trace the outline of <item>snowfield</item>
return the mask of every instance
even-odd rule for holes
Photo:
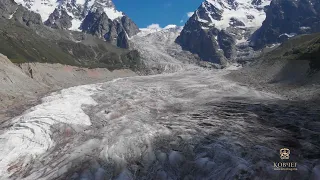
[[[268,103],[273,102],[280,102],[283,98],[276,95],[258,91],[241,85],[224,78],[231,70],[194,70],[150,76],[123,78],[104,83],[74,87],[54,93],[47,97],[43,98],[43,102],[10,121],[2,130],[0,137],[0,179],[158,179],[225,179],[263,177],[288,177],[281,172],[273,170],[272,158],[279,161],[278,151],[283,145],[284,139],[291,138],[291,133],[272,126],[267,123],[289,123],[293,119],[289,117],[278,121],[272,119],[262,122],[265,118],[274,113],[281,115],[281,107],[270,109]],[[312,160],[301,159],[299,173],[305,176],[312,170]],[[292,149],[292,158],[297,153]],[[262,114],[269,111],[268,116]],[[261,172],[255,169],[262,168]]]

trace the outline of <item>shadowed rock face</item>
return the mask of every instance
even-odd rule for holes
[[[53,13],[50,15],[48,20],[46,20],[44,24],[52,28],[59,29],[70,29],[68,28],[72,27],[72,17],[68,15],[68,14],[65,10],[61,10],[60,13],[56,8]]]
[[[121,19],[121,23],[125,31],[128,35],[130,37],[134,36],[135,35],[140,32],[140,31],[136,24],[127,16],[123,16]]]
[[[200,58],[207,61],[219,64],[225,64],[226,60],[223,55],[223,52],[219,51],[219,46],[215,38],[218,36],[219,32],[217,29],[213,28],[206,30],[208,29],[202,29],[202,23],[192,18],[190,18],[181,33],[176,40],[177,43],[181,45],[183,49],[199,55]],[[195,14],[194,17],[195,19]]]
[[[106,13],[96,9],[95,13],[90,11],[83,21],[82,25],[81,26],[82,31],[96,36],[105,40],[119,47],[124,48],[129,48],[129,42],[128,37],[130,37],[138,33],[139,29],[135,23],[129,18],[127,16],[123,16],[120,20],[116,20],[112,21],[113,20],[109,19]]]
[[[320,31],[320,2],[317,0],[273,0],[268,9],[267,8],[266,19],[263,23],[262,27],[255,32],[251,40],[251,45],[257,49],[262,48],[266,45],[276,43],[283,42],[283,40],[288,39],[288,35],[285,35],[285,33],[294,35],[299,34],[311,33]]]
[[[109,33],[111,30],[111,26],[112,22],[104,12],[99,12],[98,10],[95,12],[89,12],[82,24],[81,27],[82,30],[87,33],[92,34],[100,38],[104,38],[105,36],[105,34]]]

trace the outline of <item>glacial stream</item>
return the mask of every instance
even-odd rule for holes
[[[43,98],[42,103],[30,109],[19,116],[12,119],[0,132],[0,179],[75,179],[79,180],[126,179],[181,179],[185,180],[200,179],[310,179],[320,177],[319,147],[320,143],[319,129],[320,124],[318,107],[308,108],[298,103],[289,102],[280,96],[261,91],[230,81],[224,77],[230,70],[195,70],[151,76],[123,78],[100,84],[80,86],[62,90]],[[290,149],[290,162],[296,162],[298,166],[295,171],[284,171],[274,170],[274,162],[281,162],[279,150],[284,147]]]

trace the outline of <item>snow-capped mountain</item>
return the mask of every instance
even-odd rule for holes
[[[95,35],[108,41],[120,47],[128,48],[128,38],[138,33],[139,30],[135,23],[121,11],[116,10],[115,6],[111,0],[15,0],[15,2],[22,5],[32,11],[40,14],[45,25],[58,29],[64,29],[76,31],[81,31]]]
[[[16,3],[21,4],[26,7],[30,10],[40,14],[44,22],[49,22],[54,25],[55,21],[65,14],[64,13],[72,19],[72,27],[68,28],[71,30],[75,30],[79,31],[80,26],[82,21],[88,13],[90,11],[96,11],[96,9],[101,9],[107,14],[109,18],[113,20],[124,15],[122,12],[116,10],[114,5],[111,0],[15,0]],[[59,18],[54,18],[58,16]]]
[[[194,13],[187,22],[179,37],[177,38],[176,42],[180,44],[183,48],[199,55],[204,60],[222,64],[224,64],[227,59],[233,59],[236,53],[236,45],[246,43],[252,33],[261,26],[266,16],[265,11],[266,7],[269,5],[271,0],[205,0]]]

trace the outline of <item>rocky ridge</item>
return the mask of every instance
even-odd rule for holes
[[[111,0],[79,0],[75,1],[67,0],[60,0],[56,1],[52,0],[45,0],[47,1],[37,0],[32,1],[26,0],[15,0],[16,3],[20,4],[30,10],[39,13],[44,24],[52,28],[76,31],[80,31],[94,35],[115,45],[122,48],[129,48],[128,39],[139,32],[139,29],[135,23],[126,15],[122,12],[118,11]]]
[[[257,49],[262,48],[269,44],[280,43],[287,39],[296,35],[303,34],[308,34],[318,32],[320,31],[320,1],[316,0],[273,0],[267,10],[266,14],[266,18],[261,27],[254,34],[251,39],[250,44]]]

